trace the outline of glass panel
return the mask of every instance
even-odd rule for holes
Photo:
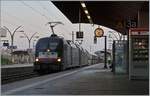
[[[56,49],[58,45],[58,42],[52,42],[49,44],[49,48],[52,50]]]
[[[126,73],[127,71],[127,66],[126,61],[127,59],[126,54],[127,56],[126,52],[127,54],[126,48],[127,50],[126,45],[127,44],[126,41],[120,41],[116,43],[115,44],[115,73]]]

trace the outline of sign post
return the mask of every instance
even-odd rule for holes
[[[104,33],[103,29],[102,29],[98,27],[99,28],[96,28],[94,32],[95,33],[94,40],[95,45],[97,42],[97,37],[104,37],[105,39],[105,49],[104,60],[105,58],[104,67],[106,70],[107,66],[107,36],[103,36],[104,34]]]
[[[82,44],[83,40],[83,35],[84,35],[83,31],[78,31],[77,30],[76,35],[77,40],[76,41],[80,44]]]

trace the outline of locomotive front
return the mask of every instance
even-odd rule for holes
[[[51,37],[43,38],[38,41],[36,45],[35,59],[34,66],[34,70],[38,72],[41,72],[55,70],[59,70],[61,68],[62,64],[63,60],[62,62],[63,54],[63,40],[60,38],[56,36],[55,37]]]

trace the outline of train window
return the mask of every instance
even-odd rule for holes
[[[58,42],[52,42],[49,44],[49,48],[52,50],[56,49],[58,45]]]
[[[37,44],[36,47],[38,49],[47,49],[48,45],[47,40],[45,39],[40,39]]]

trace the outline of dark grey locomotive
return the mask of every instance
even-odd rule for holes
[[[57,70],[63,70],[67,68],[74,67],[78,67],[86,65],[89,65],[90,55],[87,51],[77,44],[73,43],[72,41],[66,40],[54,34],[49,37],[42,38],[39,40],[38,41],[36,45],[35,55],[34,70],[37,72],[42,73],[46,71]]]

